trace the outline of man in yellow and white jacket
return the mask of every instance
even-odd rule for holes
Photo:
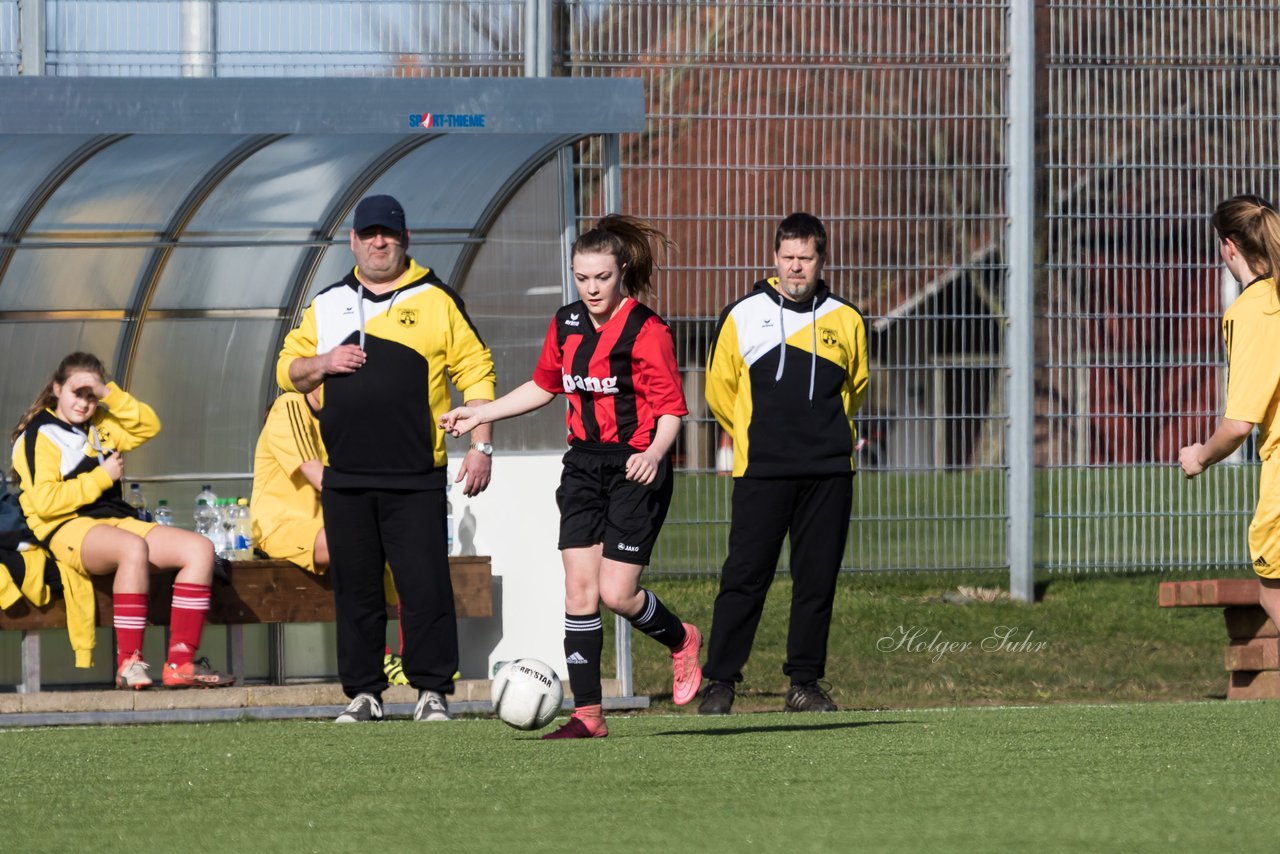
[[[324,407],[319,413],[321,437],[328,454],[321,501],[334,582],[339,676],[350,703],[337,722],[371,721],[382,718],[381,694],[388,684],[383,665],[386,612],[382,580],[384,565],[389,562],[400,600],[404,641],[403,666],[410,683],[420,691],[414,720],[449,720],[446,696],[454,690],[453,675],[458,667],[457,628],[447,554],[445,522],[446,453],[437,418],[451,407],[447,379],[470,405],[493,400],[496,379],[492,358],[458,295],[407,254],[409,235],[402,206],[391,196],[366,197],[356,208],[349,244],[358,264],[344,279],[319,293],[287,338],[277,363],[277,381],[283,390],[306,393],[324,384]],[[475,495],[487,487],[490,475],[490,427],[484,424],[459,469],[465,495]]]
[[[785,537],[790,533],[793,589],[785,671],[792,683],[783,707],[789,711],[834,711],[836,706],[819,682],[823,678],[835,588],[849,527],[856,432],[852,422],[865,395],[868,379],[866,328],[859,310],[830,291],[820,275],[827,255],[827,235],[820,219],[797,212],[784,219],[775,232],[776,276],[757,282],[751,294],[729,305],[722,313],[712,341],[706,377],[706,399],[717,420],[734,441],[732,517],[728,551],[715,604],[704,677],[709,680],[699,713],[728,714],[749,655]]]

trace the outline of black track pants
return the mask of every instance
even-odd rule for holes
[[[768,591],[774,577],[784,537],[790,532],[793,588],[784,671],[795,685],[823,678],[836,582],[847,539],[852,496],[851,475],[819,478],[771,479],[740,477],[734,483],[728,557],[723,565],[720,588],[715,602],[704,677],[717,681],[739,682],[752,647]]]
[[[335,596],[338,669],[344,691],[350,698],[361,692],[379,694],[388,686],[383,667],[387,612],[383,581],[384,566],[389,563],[399,597],[404,642],[403,666],[412,687],[452,694],[459,659],[456,616],[448,563],[443,489],[417,491],[326,488],[321,494]]]

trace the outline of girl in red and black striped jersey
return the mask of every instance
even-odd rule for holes
[[[484,407],[458,407],[440,418],[440,426],[456,437],[480,425],[534,411],[565,393],[570,446],[556,496],[561,515],[559,541],[566,577],[565,654],[576,711],[567,723],[544,739],[605,737],[600,664],[603,642],[600,602],[672,651],[674,674],[673,700],[682,706],[693,698],[702,682],[698,658],[703,638],[697,628],[680,620],[639,583],[671,501],[673,477],[669,453],[686,410],[670,329],[654,311],[636,300],[650,293],[655,243],[671,246],[664,234],[643,220],[611,214],[577,239],[572,250],[573,273],[580,300],[560,309],[551,322],[532,380]]]

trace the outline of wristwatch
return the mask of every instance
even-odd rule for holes
[[[471,445],[471,449],[478,451],[486,456],[492,456],[493,450],[492,444],[485,442],[477,442]]]

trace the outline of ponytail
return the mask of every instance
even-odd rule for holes
[[[1260,231],[1262,251],[1266,259],[1267,274],[1276,280],[1277,291],[1280,293],[1280,241],[1280,214],[1274,208],[1268,207],[1261,211],[1261,226]]]
[[[1272,204],[1257,195],[1247,194],[1233,197],[1219,204],[1212,217],[1212,224],[1221,240],[1231,240],[1255,274],[1272,279],[1280,296],[1280,215]]]
[[[57,408],[57,395],[54,390],[54,385],[63,385],[72,374],[85,371],[95,373],[105,382],[106,378],[106,370],[100,359],[92,354],[81,352],[75,352],[63,358],[54,374],[34,401],[19,420],[11,435],[11,444],[17,441],[33,418],[43,410]]]
[[[621,272],[622,293],[637,299],[654,293],[651,278],[655,260],[655,243],[664,253],[675,248],[675,244],[660,230],[645,220],[621,214],[611,214],[598,221],[595,227],[579,236],[572,246],[572,256],[583,254],[610,254],[616,259]]]

